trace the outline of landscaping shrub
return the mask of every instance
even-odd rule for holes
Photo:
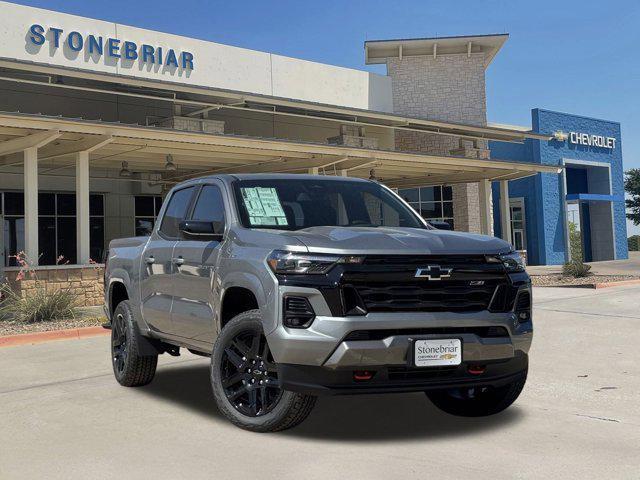
[[[8,284],[2,284],[0,288],[0,320],[11,320],[28,323],[43,322],[71,318],[75,318],[77,306],[75,295],[68,289],[63,289],[48,291],[43,287],[37,288],[24,297],[12,290]]]
[[[563,275],[572,277],[576,278],[585,277],[590,275],[591,266],[586,264],[581,261],[571,261],[563,264]]]

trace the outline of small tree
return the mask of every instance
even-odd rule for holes
[[[640,225],[640,168],[629,169],[625,174],[625,180],[624,184],[625,190],[632,198],[626,200],[626,206],[629,211],[626,215],[635,225]]]
[[[572,261],[583,261],[582,243],[581,234],[577,227],[576,223],[572,221],[568,222],[569,230],[570,256]]]

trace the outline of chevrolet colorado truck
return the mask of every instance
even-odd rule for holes
[[[210,379],[217,407],[233,424],[252,431],[276,431],[296,426],[310,414],[318,395],[423,391],[438,408],[453,415],[480,416],[495,414],[510,406],[522,391],[528,371],[528,353],[532,339],[531,285],[521,259],[508,243],[497,238],[433,228],[392,190],[374,181],[329,176],[248,174],[211,176],[180,183],[167,194],[151,236],[112,240],[105,266],[105,306],[111,330],[111,356],[115,377],[122,386],[141,386],[153,381],[159,353],[178,355],[180,348],[211,358]]]

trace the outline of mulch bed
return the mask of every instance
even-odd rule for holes
[[[96,326],[99,326],[106,322],[106,317],[95,316],[97,317],[86,317],[71,319],[66,319],[46,322],[26,323],[10,321],[0,321],[0,336],[14,335],[49,331],[71,329]]]
[[[626,275],[590,275],[586,277],[576,278],[557,274],[553,275],[532,275],[531,278],[533,286],[544,286],[548,287],[557,286],[581,286],[597,284],[633,280],[640,280],[640,276]]]

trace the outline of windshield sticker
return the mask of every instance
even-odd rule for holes
[[[249,216],[250,224],[254,226],[272,226],[276,225],[280,226],[289,226],[279,198],[275,188],[255,187],[249,188],[241,188],[242,197]]]

